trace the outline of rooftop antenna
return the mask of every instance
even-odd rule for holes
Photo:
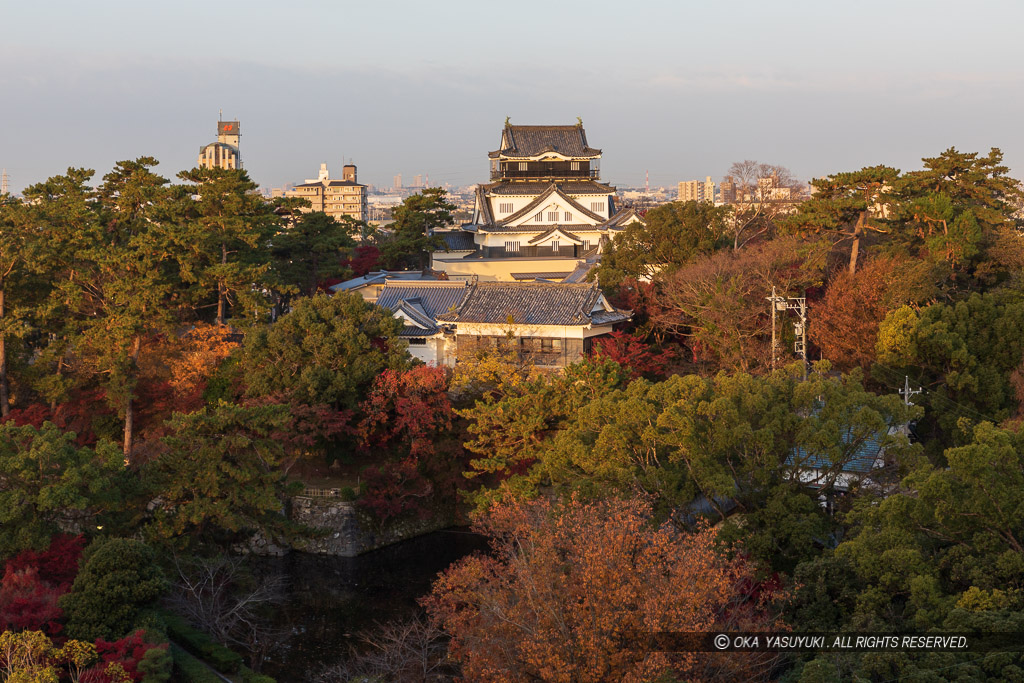
[[[649,194],[650,190],[649,187],[649,170],[645,172],[645,194]]]
[[[8,192],[8,183],[9,179],[5,167],[0,175],[0,196],[6,195]]]
[[[222,121],[222,109],[219,109],[219,116],[218,121]]]

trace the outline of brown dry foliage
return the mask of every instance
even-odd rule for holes
[[[650,506],[638,501],[612,501],[584,504],[574,500],[557,509],[546,501],[495,505],[477,525],[478,530],[493,537],[491,555],[467,557],[440,576],[423,605],[450,637],[449,653],[461,666],[465,680],[502,682],[541,681],[573,683],[653,680],[666,673],[703,680],[757,680],[766,675],[771,661],[760,655],[647,652],[645,634],[779,627],[778,619],[764,617],[763,603],[742,605],[753,585],[751,568],[741,559],[728,560],[716,551],[714,529],[683,535],[666,525],[656,529],[650,525]]]
[[[654,297],[656,308],[651,317],[659,327],[690,338],[695,360],[708,360],[718,369],[749,372],[770,367],[771,321],[767,297],[771,295],[773,286],[779,296],[800,296],[805,289],[820,284],[829,246],[822,242],[808,242],[795,237],[786,237],[751,246],[739,251],[722,251],[700,258],[668,275],[658,284]]]
[[[879,325],[888,312],[902,305],[923,303],[938,293],[931,277],[931,266],[923,261],[897,256],[875,256],[852,276],[846,269],[837,271],[822,300],[811,307],[809,315],[810,322],[808,332],[811,341],[820,349],[822,357],[832,362],[837,368],[845,370],[858,366],[866,369],[875,359],[875,350]]]

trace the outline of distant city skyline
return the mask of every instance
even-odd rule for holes
[[[253,180],[266,189],[300,182],[322,163],[338,171],[351,160],[365,183],[388,189],[397,175],[459,186],[488,180],[486,153],[497,147],[505,117],[519,124],[564,124],[582,116],[591,145],[603,149],[602,179],[617,186],[642,186],[648,170],[652,188],[710,176],[718,183],[733,162],[748,159],[786,166],[801,179],[882,163],[909,171],[950,146],[981,154],[1000,146],[1015,177],[1024,176],[1024,138],[1019,121],[1024,102],[1024,49],[1015,33],[1024,18],[1024,5],[1012,2],[864,2],[843,4],[809,2],[645,3],[635,7],[609,2],[519,3],[519,10],[468,2],[425,3],[242,2],[206,3],[190,0],[169,5],[101,0],[86,4],[62,0],[42,5],[23,3],[0,8],[0,167],[6,168],[13,192],[77,165],[96,169],[95,183],[119,160],[152,154],[167,178],[194,166],[199,148],[215,140],[217,116],[242,122],[241,157]]]

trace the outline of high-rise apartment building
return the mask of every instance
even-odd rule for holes
[[[732,176],[726,176],[720,185],[720,201],[725,204],[731,204],[735,203],[737,199],[736,184]]]
[[[398,190],[402,189],[402,175],[400,174],[394,175],[393,184],[394,189]]]
[[[684,202],[689,201],[694,201],[714,203],[715,199],[715,184],[710,176],[706,176],[705,181],[685,181],[678,183],[678,201]]]
[[[198,168],[211,168],[238,169],[242,168],[239,148],[240,132],[240,126],[239,121],[218,121],[218,138],[216,142],[201,146],[197,164]]]
[[[347,216],[364,221],[369,217],[368,207],[367,186],[357,183],[357,169],[355,165],[344,165],[342,173],[342,180],[331,180],[326,164],[321,164],[317,179],[307,179],[305,183],[296,186],[291,190],[274,190],[274,196],[297,197],[308,200],[311,206],[301,210],[305,212],[321,211],[337,219]]]

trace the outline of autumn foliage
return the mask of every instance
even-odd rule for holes
[[[651,681],[662,675],[705,678],[708,666],[722,667],[722,662],[698,653],[646,652],[646,637],[653,633],[709,631],[732,619],[740,604],[751,603],[752,569],[743,559],[728,560],[715,550],[715,531],[705,528],[693,534],[679,534],[670,525],[652,526],[649,505],[638,501],[614,501],[586,504],[573,500],[559,508],[546,501],[495,505],[477,524],[477,530],[492,537],[492,554],[467,557],[440,576],[423,605],[451,637],[450,654],[460,663],[467,681]],[[745,626],[775,627],[775,621],[763,610],[768,596],[762,592],[760,602],[745,610]],[[757,662],[733,658],[735,667],[749,667],[742,677],[750,681],[758,678]]]
[[[57,603],[60,596],[67,592],[78,570],[78,560],[81,554],[84,542],[83,537],[59,534],[54,537],[49,548],[41,552],[25,550],[7,561],[0,587],[0,630],[20,630],[43,631],[52,636],[60,633],[63,628],[63,612]]]
[[[454,414],[448,394],[448,377],[442,368],[418,366],[408,370],[384,370],[375,380],[367,398],[360,406],[361,419],[357,428],[360,444],[366,455],[377,461],[363,472],[364,484],[359,505],[381,521],[406,513],[426,514],[433,499],[439,495],[448,500],[454,499],[456,485],[461,482],[461,446],[452,433]]]
[[[64,613],[58,605],[58,599],[63,592],[40,580],[38,572],[34,567],[16,571],[8,567],[0,584],[0,630],[41,630],[51,635],[57,635],[64,627],[60,622]]]
[[[935,287],[928,284],[926,265],[919,262],[892,257],[879,256],[871,259],[853,275],[846,270],[839,272],[830,284],[822,301],[811,306],[812,324],[808,327],[811,340],[821,351],[822,357],[831,361],[839,368],[846,369],[858,366],[868,368],[875,359],[879,325],[889,312],[903,304],[923,301],[930,297]]]
[[[110,674],[120,668],[129,676],[131,681],[138,682],[143,680],[143,672],[139,670],[139,665],[149,650],[156,649],[168,649],[168,643],[155,645],[146,641],[145,632],[140,629],[119,640],[112,642],[108,642],[102,639],[96,639],[95,646],[101,661],[91,671],[87,672],[88,680],[95,683],[120,683],[119,679]],[[118,665],[112,668],[111,664]]]
[[[669,374],[670,364],[677,355],[674,348],[667,348],[655,351],[650,345],[633,335],[622,331],[615,331],[607,336],[596,338],[595,354],[611,359],[628,370],[632,379],[640,377],[663,378]]]

